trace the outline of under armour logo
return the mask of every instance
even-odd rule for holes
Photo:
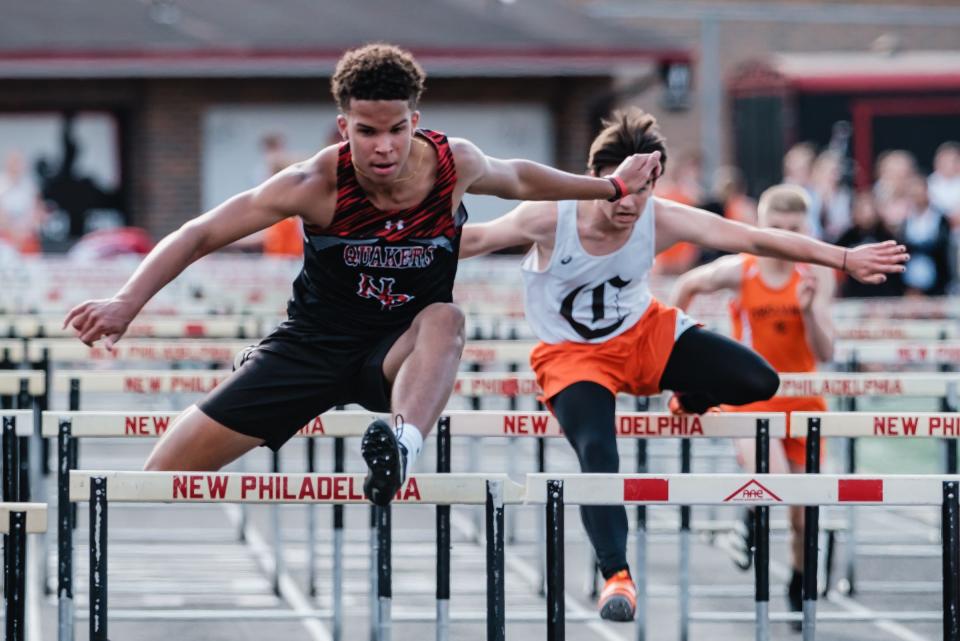
[[[563,258],[562,258],[560,262],[561,264],[565,265],[571,262],[572,260],[572,256],[567,256]]]
[[[362,272],[357,293],[362,298],[368,298],[378,300],[381,304],[381,310],[393,309],[414,299],[414,295],[402,294],[393,294],[392,289],[395,282],[395,278],[379,277],[379,286],[374,283],[374,278]]]
[[[395,222],[389,220],[385,222],[385,228],[388,232],[395,228],[399,231],[404,229],[404,222],[402,219]]]

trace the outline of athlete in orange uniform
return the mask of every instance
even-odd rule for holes
[[[733,337],[751,347],[768,361],[777,372],[814,372],[818,361],[830,361],[833,355],[833,329],[829,313],[829,304],[834,292],[834,275],[829,268],[743,254],[724,257],[689,272],[678,280],[674,292],[675,304],[685,310],[696,295],[726,289],[736,292],[731,307]],[[760,198],[758,222],[760,226],[802,233],[806,231],[807,196],[801,188],[790,185],[778,185],[767,190]],[[803,512],[801,506],[790,506],[793,572],[788,592],[791,610],[802,610],[802,552]],[[770,450],[770,471],[776,473],[803,472],[805,461],[805,438],[789,438],[772,442]],[[767,400],[724,409],[745,412],[771,411],[778,412],[827,410],[822,397],[775,397]],[[743,439],[737,445],[741,465],[751,470],[754,460],[755,441]],[[749,538],[752,528],[745,528],[748,536],[743,546],[743,559],[737,563],[745,569],[750,565]]]

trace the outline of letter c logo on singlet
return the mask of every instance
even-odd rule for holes
[[[560,314],[581,337],[588,340],[599,338],[610,334],[617,330],[627,317],[622,315],[615,323],[593,329],[577,321],[573,316],[574,303],[576,298],[587,285],[585,284],[574,289],[562,300]],[[605,303],[605,291],[608,284],[617,289],[621,289],[627,286],[631,281],[622,279],[618,277],[614,277],[591,289],[592,301],[593,323],[604,319]]]

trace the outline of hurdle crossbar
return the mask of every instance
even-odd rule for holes
[[[808,435],[810,419],[819,419],[820,437],[827,437],[925,438],[960,439],[960,413],[916,412],[795,412],[791,414],[789,436],[799,437]]]
[[[248,316],[210,316],[208,317],[178,317],[136,318],[127,328],[124,334],[126,340],[133,338],[258,338],[260,324],[258,319]],[[41,317],[19,316],[0,321],[0,334],[14,337],[35,339],[42,338],[75,338],[76,332],[71,327],[62,327],[62,317]]]
[[[0,395],[15,395],[24,391],[31,396],[39,396],[44,393],[45,375],[44,371],[34,370],[4,370],[0,372]]]
[[[929,364],[952,363],[960,361],[960,340],[949,340],[936,342],[924,341],[862,341],[838,342],[835,348],[834,359],[839,363],[854,359],[858,362],[882,364]]]
[[[960,373],[786,373],[780,375],[781,383],[776,396],[799,396],[944,397],[960,387]],[[61,370],[53,375],[53,390],[59,392],[69,390],[70,380],[81,380],[84,391],[147,394],[179,393],[207,393],[227,378],[230,372],[202,370],[150,370],[136,369],[115,371]],[[474,397],[501,397],[534,396],[541,392],[534,375],[528,372],[494,372],[472,373],[458,373],[453,394]],[[31,393],[42,393],[43,372],[23,370],[21,378],[30,378]],[[0,383],[11,389],[16,383],[18,372],[1,372]]]
[[[699,416],[675,416],[669,413],[619,412],[615,416],[616,436],[623,438],[684,438],[755,437],[757,419],[768,419],[771,437],[780,438],[787,436],[785,415],[781,413],[724,413]],[[51,438],[59,435],[61,421],[69,421],[71,437],[155,437],[164,434],[179,413],[175,412],[63,411],[45,411],[42,418],[42,434]],[[447,418],[451,435],[478,437],[563,437],[559,422],[547,411],[447,411],[443,416]],[[296,433],[301,437],[354,437],[362,435],[372,420],[385,416],[365,411],[333,411],[318,416]]]
[[[296,474],[238,473],[146,472],[79,471],[70,471],[70,502],[85,501],[90,497],[91,478],[100,477],[106,479],[106,490],[110,502],[137,502],[183,503],[192,502],[253,503],[291,503],[364,504],[368,503],[362,492],[364,474]],[[507,474],[417,474],[409,477],[395,497],[395,502],[437,505],[467,504],[483,506],[486,502],[486,481],[502,482],[502,499],[505,504],[522,503],[524,494],[523,486],[510,480]]]
[[[110,350],[99,343],[89,347],[75,338],[53,338],[27,340],[27,358],[32,362],[40,362],[46,358],[52,361],[184,361],[231,363],[236,353],[250,345],[250,340],[203,339],[187,340],[139,339],[121,340]]]
[[[34,427],[33,422],[34,418],[34,414],[33,410],[28,410],[0,410],[0,420],[2,420],[4,425],[10,420],[14,425],[15,436],[19,438],[27,438],[33,435],[34,431]]]

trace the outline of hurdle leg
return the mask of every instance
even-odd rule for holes
[[[436,553],[437,557],[436,574],[436,641],[448,641],[450,618],[449,608],[450,590],[450,564],[451,546],[450,505],[437,505],[436,510]],[[450,418],[443,415],[438,422],[437,439],[437,473],[450,473],[450,451],[451,447],[449,430]]]
[[[8,536],[9,558],[10,562],[7,574],[8,580],[5,584],[6,598],[6,640],[11,641],[23,641],[25,634],[26,561],[26,512],[10,512],[9,517],[9,532]]]
[[[273,535],[274,555],[273,591],[276,596],[280,596],[280,577],[284,570],[283,540],[281,528],[280,507],[276,502],[270,505],[271,527]],[[280,469],[279,452],[272,450],[272,473],[279,473]]]
[[[815,641],[816,610],[818,594],[817,585],[818,566],[819,514],[819,506],[814,505],[804,507],[803,586],[802,629],[803,641]],[[810,418],[808,422],[806,457],[806,474],[817,474],[820,470],[820,418]]]
[[[500,481],[488,481],[486,485],[486,562],[487,580],[487,641],[505,641],[505,586],[504,575],[505,571],[504,548],[504,516],[503,487]]]
[[[107,641],[107,628],[108,618],[107,597],[108,593],[107,584],[108,575],[107,558],[107,482],[105,477],[91,477],[90,498],[90,533],[89,566],[90,570],[89,585],[90,614],[89,629],[89,641]]]
[[[19,500],[19,481],[20,477],[19,466],[19,444],[16,435],[16,418],[4,415],[2,423],[3,500],[7,502],[15,502]],[[5,592],[10,584],[11,550],[9,543],[10,535],[6,533],[3,537],[4,582]]]
[[[376,508],[378,516],[377,522],[378,554],[378,641],[391,641],[391,615],[392,587],[391,576],[392,572],[391,553],[391,519],[390,506]]]
[[[680,508],[679,567],[678,585],[679,595],[680,641],[689,641],[690,589],[690,558],[691,538],[690,533],[691,507],[683,504]],[[681,439],[681,473],[686,474],[691,473],[691,460],[692,456],[690,439]]]
[[[538,554],[539,567],[538,590],[540,595],[546,595],[546,588],[548,569],[547,565],[549,562],[544,554]],[[536,439],[537,455],[537,471],[540,473],[545,473],[546,444],[545,439],[541,437]],[[543,514],[537,520],[537,540],[543,540],[546,535],[547,524]]]
[[[646,506],[637,506],[635,537],[635,573],[634,580],[637,592],[637,604],[635,616],[635,641],[645,641],[646,637],[647,607],[647,549]],[[637,439],[637,452],[636,469],[637,473],[647,473],[647,443],[645,439]]]
[[[369,569],[370,573],[369,580],[370,589],[369,596],[370,641],[379,641],[379,609],[378,598],[379,592],[378,587],[379,571],[378,573],[379,557],[378,514],[378,508],[371,504],[370,509],[370,560]]]
[[[246,530],[248,522],[248,507],[246,503],[241,503],[238,505],[239,511],[239,519],[237,525],[237,531],[236,536],[239,543],[246,543]],[[242,473],[247,471],[247,465],[246,458],[242,456],[236,461],[238,471]]]
[[[546,550],[547,574],[546,598],[547,610],[547,641],[564,641],[565,633],[564,574],[564,522],[563,481],[549,480],[547,484],[547,501],[545,517],[547,533]]]
[[[769,506],[757,506],[755,516],[755,556],[754,560],[755,580],[755,610],[756,614],[755,637],[756,641],[768,641],[769,637]],[[758,419],[757,424],[755,456],[755,468],[758,474],[769,474],[769,419]]]
[[[306,506],[306,528],[307,532],[306,539],[307,567],[307,594],[312,598],[317,595],[316,584],[316,505],[311,503]],[[305,444],[307,464],[307,473],[313,475],[316,471],[316,455],[314,439],[308,438]]]
[[[71,421],[62,419],[59,423],[57,477],[58,493],[58,641],[73,641],[74,608],[73,597],[73,523],[69,489]]]
[[[338,641],[342,638],[343,620],[343,578],[344,506],[336,503],[333,507],[333,574],[332,578],[333,584],[333,641]],[[344,469],[345,443],[343,438],[337,437],[334,441],[334,467],[335,473],[342,473]]]
[[[958,590],[957,578],[960,573],[960,497],[958,497],[958,483],[954,481],[943,481],[943,499],[941,515],[943,604],[943,641],[960,641],[960,590]]]

